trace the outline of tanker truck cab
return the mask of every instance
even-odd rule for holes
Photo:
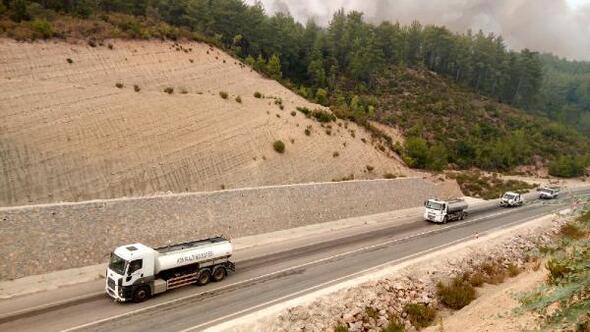
[[[446,208],[445,202],[434,199],[430,199],[424,203],[425,206],[424,219],[428,221],[435,222],[443,222],[444,217]]]
[[[152,291],[150,283],[155,280],[154,271],[154,264],[156,260],[157,252],[153,249],[142,244],[137,243],[116,248],[111,254],[110,260],[107,273],[107,278],[106,293],[116,300],[121,302],[128,301],[136,297],[136,299],[147,298],[152,295]]]
[[[229,260],[233,251],[231,242],[223,237],[215,237],[206,239],[181,243],[157,248],[151,248],[139,243],[118,247],[112,252],[107,272],[105,291],[111,297],[120,303],[130,301],[141,302],[154,295],[190,284],[204,285],[212,281],[222,281],[228,273],[235,270],[235,265]]]

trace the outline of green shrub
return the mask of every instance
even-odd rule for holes
[[[311,130],[308,128],[307,127],[304,131],[304,132],[306,136],[310,136],[311,134]]]
[[[50,38],[54,35],[54,32],[51,23],[44,19],[35,19],[31,24],[32,27],[34,31],[41,35],[41,37],[45,39]]]
[[[548,280],[550,284],[556,285],[560,283],[565,276],[572,272],[570,268],[569,263],[565,260],[556,258],[552,258],[546,262],[545,267],[549,271],[549,275]]]
[[[333,152],[333,156],[334,158],[339,157],[340,153],[339,155],[339,152]]]
[[[293,110],[290,114],[294,117],[296,116],[296,112],[294,111]]]
[[[67,58],[66,60],[68,64],[72,64],[73,62],[74,61],[70,58]]]
[[[311,114],[316,120],[322,123],[326,123],[334,121],[336,121],[336,116],[335,116],[331,113],[323,110],[315,109]]]
[[[549,174],[553,176],[565,178],[569,178],[578,177],[584,175],[586,164],[582,158],[578,158],[571,156],[561,156],[549,164]]]
[[[401,320],[397,317],[395,316],[391,316],[388,320],[388,324],[380,331],[383,332],[404,332],[405,330],[405,326]]]
[[[134,91],[136,92],[140,92],[141,88],[136,84],[134,86]]]
[[[458,310],[464,307],[470,303],[476,298],[476,294],[475,290],[472,285],[464,281],[460,278],[455,278],[448,284],[440,282],[437,285],[437,295],[442,303],[451,309]]]
[[[451,174],[452,178],[456,179],[463,193],[468,196],[479,197],[487,200],[491,199],[495,199],[507,191],[511,191],[523,193],[536,186],[536,185],[521,181],[511,180],[505,181],[498,177],[492,176],[487,176],[477,171],[465,172]]]
[[[262,98],[262,94],[260,92],[256,91],[254,94],[254,97],[259,99]]]
[[[587,211],[583,213],[577,218],[577,222],[578,221],[582,223],[586,223],[590,222],[590,211]]]
[[[382,176],[386,179],[393,179],[397,178],[397,176],[391,173],[386,173]]]
[[[334,328],[334,332],[349,332],[349,328],[344,324],[342,323],[338,323]]]
[[[366,165],[366,167],[367,171],[372,172],[374,169],[374,167],[370,165]]]
[[[228,97],[228,93],[224,91],[220,91],[219,94],[222,99],[227,99]]]
[[[409,303],[404,307],[404,311],[408,314],[408,319],[414,327],[419,328],[424,328],[431,325],[436,317],[436,310],[423,304],[415,303]]]
[[[285,145],[281,140],[277,140],[273,143],[273,147],[275,151],[281,154],[285,152]]]
[[[174,89],[172,87],[168,87],[164,89],[164,92],[168,94],[172,94],[174,93]]]
[[[242,100],[240,96],[237,96],[235,99],[236,102],[238,103],[242,103]]]
[[[306,107],[296,107],[297,110],[302,113],[308,117],[311,115],[311,111]]]
[[[322,105],[327,106],[328,102],[329,102],[328,97],[328,93],[325,89],[319,88],[318,88],[316,92],[316,94],[315,98],[318,103]]]
[[[120,89],[124,87],[123,83],[117,82],[115,85],[116,87]]]

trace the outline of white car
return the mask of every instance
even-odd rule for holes
[[[560,191],[559,188],[553,187],[546,187],[538,190],[540,199],[554,199],[558,197]]]
[[[507,192],[503,194],[500,200],[500,206],[509,207],[523,206],[524,201],[521,194],[513,192]]]

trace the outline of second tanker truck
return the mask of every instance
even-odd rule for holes
[[[111,254],[110,260],[106,275],[106,293],[117,301],[122,302],[130,301],[139,302],[145,301],[153,295],[190,284],[204,285],[212,281],[221,281],[229,272],[235,270],[235,266],[230,260],[232,253],[232,245],[230,241],[222,237],[212,238],[156,248],[152,248],[139,243],[117,247]]]

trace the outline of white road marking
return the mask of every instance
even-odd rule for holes
[[[313,265],[334,259],[339,257],[346,256],[362,251],[384,246],[429,234],[471,223],[484,219],[495,217],[513,212],[515,210],[509,210],[493,214],[451,225],[437,228],[431,231],[427,231],[410,235],[400,239],[390,240],[368,246],[355,249],[345,252],[298,265],[252,278],[199,293],[189,295],[150,306],[120,314],[97,320],[70,328],[63,330],[65,332],[75,331],[86,328],[106,322],[135,315],[144,312],[166,306],[186,300],[198,297],[208,293],[214,292],[266,278],[275,275],[294,270],[299,269],[306,266]],[[504,225],[500,227],[505,227],[508,225]],[[546,212],[540,215],[547,214]],[[466,237],[471,238],[472,236]]]

